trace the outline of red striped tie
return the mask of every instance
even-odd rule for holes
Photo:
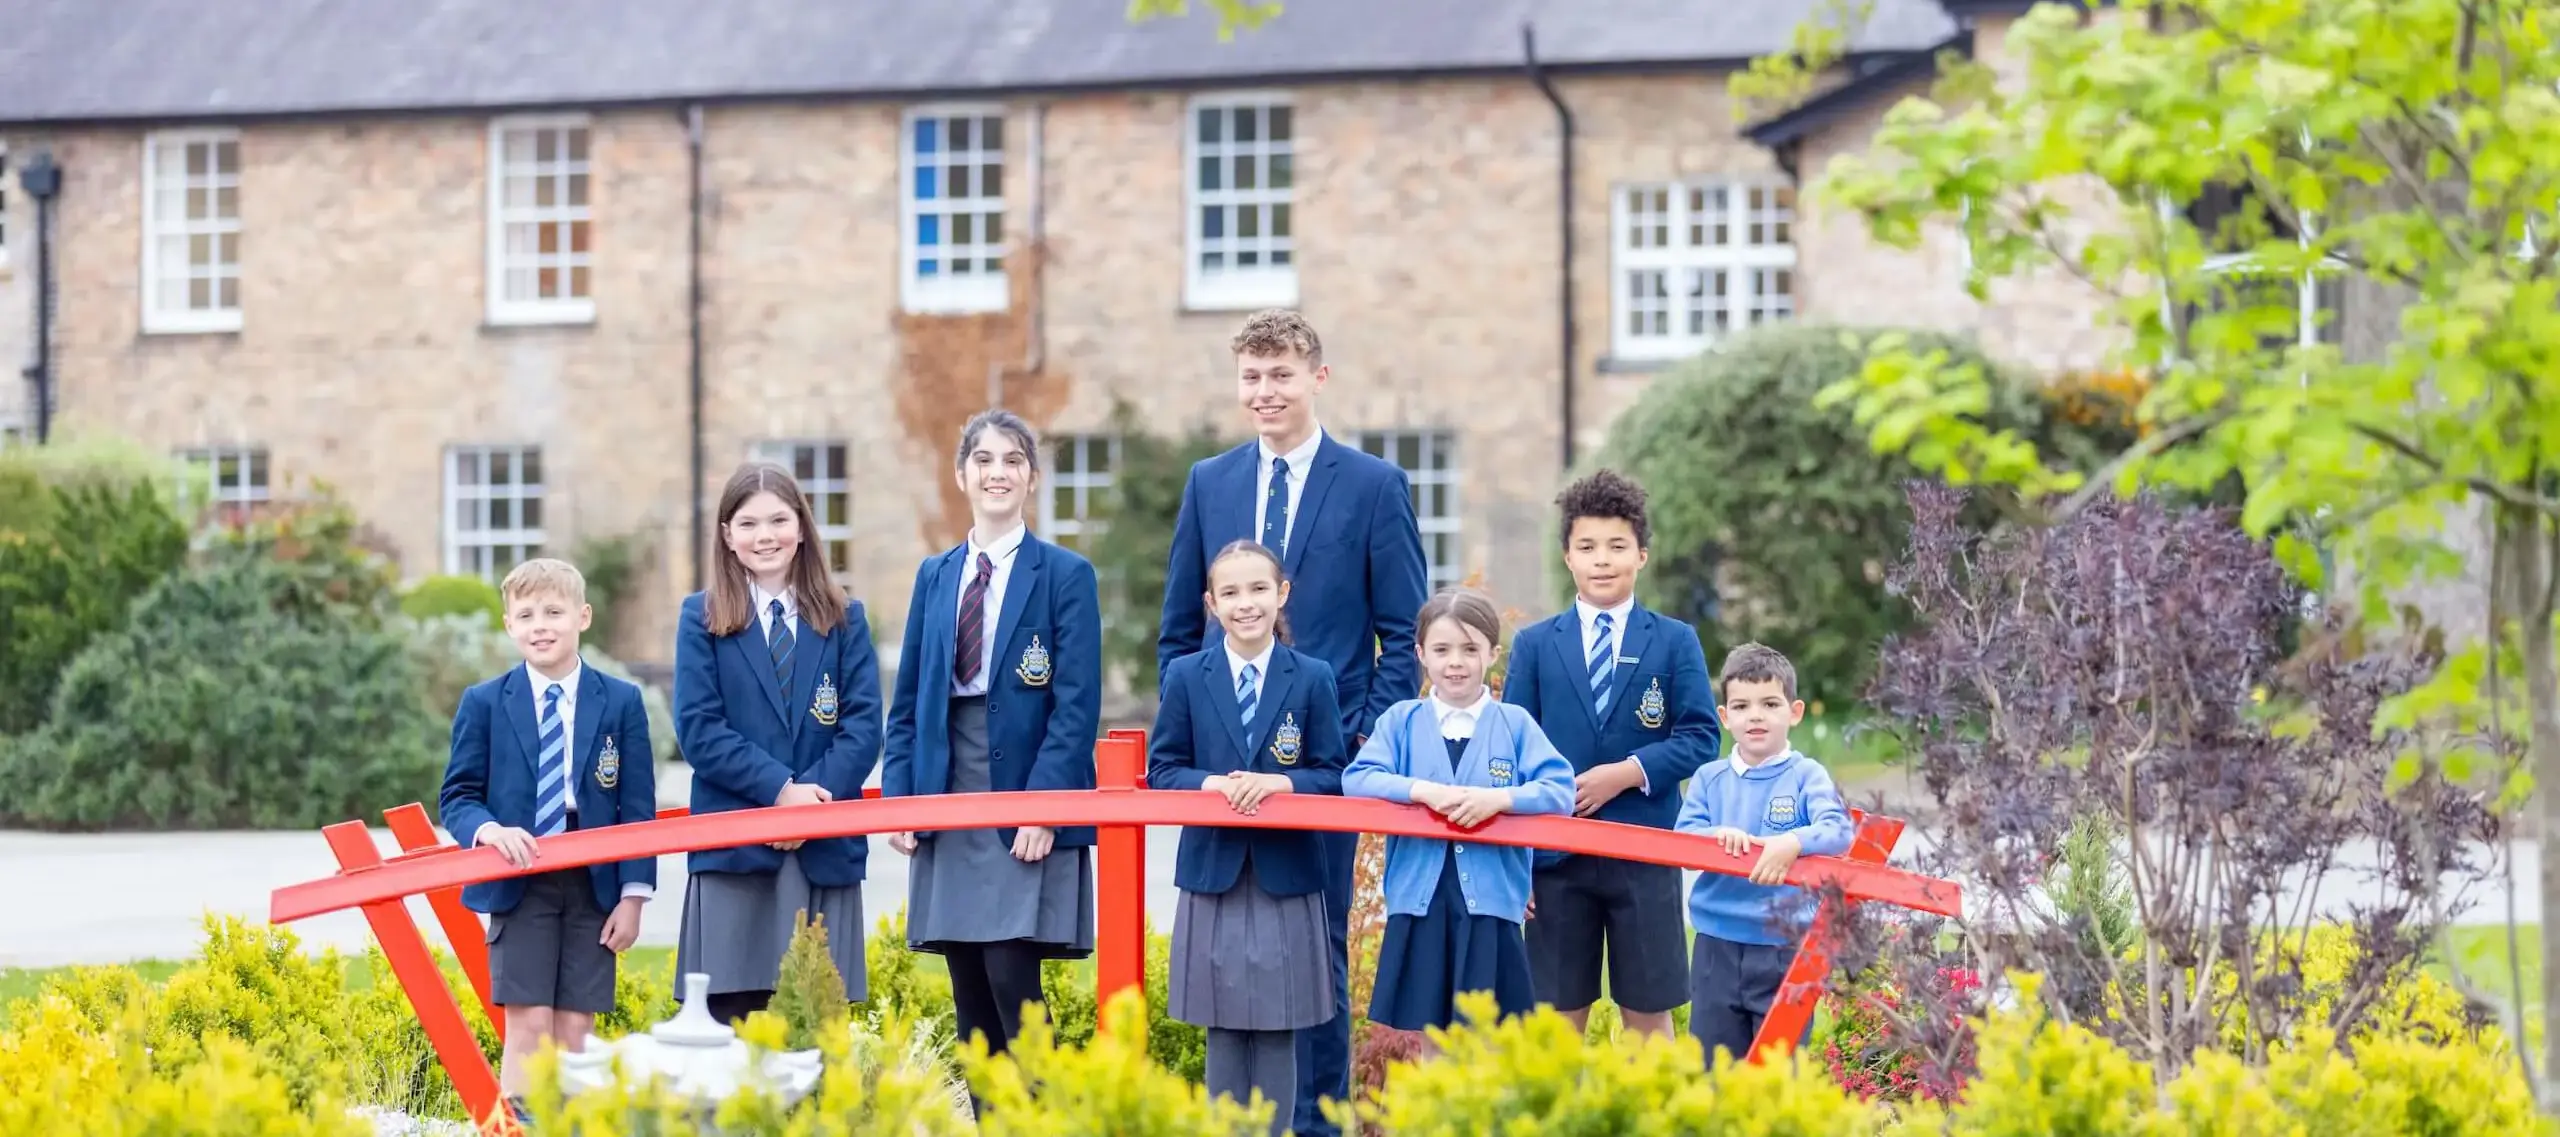
[[[994,566],[990,557],[982,551],[977,557],[977,572],[963,594],[958,621],[957,652],[954,663],[955,685],[966,686],[975,680],[981,668],[984,602],[992,577]]]

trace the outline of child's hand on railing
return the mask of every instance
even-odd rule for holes
[[[1462,828],[1473,828],[1484,824],[1500,814],[1510,811],[1514,803],[1511,790],[1503,788],[1479,787],[1453,788],[1457,791],[1450,798],[1449,807],[1440,811],[1449,822]]]

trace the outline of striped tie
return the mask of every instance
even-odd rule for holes
[[[769,651],[777,684],[787,691],[792,673],[795,641],[780,598],[770,601]]]
[[[957,622],[954,664],[955,686],[968,687],[976,680],[983,665],[985,598],[990,588],[994,565],[989,555],[981,551],[976,559],[976,573],[964,591]]]
[[[1604,612],[1597,615],[1595,637],[1589,653],[1589,682],[1592,690],[1595,716],[1604,717],[1609,705],[1615,666],[1612,636],[1612,616]]]
[[[1275,457],[1272,462],[1264,510],[1264,520],[1260,543],[1276,555],[1284,555],[1290,523],[1289,508],[1289,465],[1284,458]]]
[[[540,750],[535,835],[540,838],[554,836],[566,830],[567,808],[566,734],[561,713],[564,692],[559,684],[551,684],[546,688],[544,710],[539,723]]]
[[[1243,725],[1249,737],[1251,733],[1258,701],[1257,681],[1257,668],[1248,663],[1240,674],[1236,693]]]

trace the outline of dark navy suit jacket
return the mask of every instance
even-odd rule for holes
[[[773,673],[760,619],[752,617],[738,633],[715,637],[708,631],[705,596],[698,592],[683,600],[677,637],[674,712],[682,757],[693,769],[690,810],[702,814],[773,806],[787,781],[823,786],[838,801],[857,799],[879,757],[882,740],[882,703],[876,656],[863,606],[848,599],[844,623],[823,636],[799,619],[789,684],[779,686]],[[864,879],[868,837],[809,840],[797,850],[803,871],[815,887],[845,887]],[[765,845],[694,851],[688,859],[689,872],[773,873],[780,869],[784,853]],[[836,697],[834,725],[819,721],[821,687],[831,687]]]
[[[1026,532],[1006,581],[993,634],[995,648],[987,690],[992,785],[999,791],[1092,789],[1097,782],[1093,756],[1103,680],[1097,576],[1089,560]],[[959,597],[972,572],[966,542],[921,563],[909,605],[894,699],[888,720],[882,791],[884,798],[949,792],[951,768],[947,717],[953,680]],[[1057,829],[1054,843],[1061,848],[1094,844],[1092,827]],[[1008,845],[1014,838],[1013,828],[998,830]]]
[[[1199,790],[1209,776],[1245,772],[1286,775],[1295,793],[1338,795],[1348,757],[1331,669],[1322,661],[1282,645],[1275,647],[1258,695],[1252,730],[1244,726],[1224,645],[1179,659],[1169,668],[1150,744],[1148,786],[1156,790]],[[1325,885],[1324,859],[1315,833],[1301,830],[1231,829],[1185,827],[1178,848],[1175,884],[1186,891],[1221,895],[1234,886],[1249,856],[1259,887],[1274,896],[1298,896],[1320,891]],[[1297,731],[1295,761],[1280,760],[1288,749],[1284,726]]]
[[[1681,783],[1720,752],[1716,698],[1699,639],[1693,627],[1638,606],[1631,608],[1620,640],[1611,697],[1604,721],[1594,715],[1579,612],[1574,608],[1518,631],[1502,694],[1503,701],[1529,710],[1550,741],[1572,762],[1576,773],[1634,756],[1646,771],[1651,790],[1629,789],[1596,811],[1595,818],[1667,829],[1675,824],[1681,803]],[[1661,714],[1651,726],[1646,723],[1655,701]]]
[[[1347,736],[1365,736],[1385,709],[1420,692],[1415,620],[1427,596],[1427,571],[1407,477],[1399,468],[1326,435],[1312,463],[1284,546],[1284,569],[1294,589],[1285,612],[1297,651],[1327,663],[1333,671]],[[1220,646],[1223,633],[1206,616],[1203,600],[1208,564],[1220,548],[1237,539],[1259,539],[1254,517],[1267,487],[1259,485],[1259,442],[1250,442],[1194,465],[1184,490],[1170,556],[1159,644],[1160,681],[1174,659]]]
[[[492,821],[531,832],[536,822],[540,748],[533,682],[522,665],[465,690],[452,726],[449,761],[439,797],[440,822],[463,847],[470,848],[483,825]],[[651,820],[656,816],[655,763],[641,691],[636,685],[582,665],[568,755],[570,780],[576,800],[572,831]],[[587,871],[600,908],[615,908],[625,884],[657,884],[655,858],[589,866]],[[518,876],[466,886],[462,896],[467,908],[493,914],[511,911],[522,901],[527,878]],[[617,769],[606,771],[597,762],[605,740],[612,739]]]

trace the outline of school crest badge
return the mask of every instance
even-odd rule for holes
[[[612,735],[605,735],[601,742],[594,765],[594,777],[600,787],[607,790],[615,789],[619,784],[620,757],[615,739]]]
[[[822,675],[822,681],[815,690],[811,711],[813,717],[821,726],[834,726],[839,720],[839,696],[830,675]]]
[[[1024,685],[1037,688],[1048,686],[1053,676],[1050,654],[1035,634],[1021,655],[1016,671],[1018,677]]]
[[[1666,718],[1666,702],[1656,676],[1639,699],[1636,712],[1640,725],[1647,729],[1654,729],[1662,726]]]
[[[1292,766],[1298,762],[1302,754],[1302,732],[1295,722],[1293,713],[1284,712],[1283,720],[1275,729],[1269,750],[1279,765]]]
[[[1513,784],[1514,768],[1510,760],[1501,758],[1493,758],[1488,765],[1489,779],[1498,787],[1507,787]]]
[[[1770,799],[1766,812],[1766,824],[1772,830],[1791,829],[1798,824],[1798,811],[1796,798],[1792,795],[1777,795]]]

